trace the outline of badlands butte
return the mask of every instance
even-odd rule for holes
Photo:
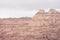
[[[50,9],[47,13],[45,10],[42,9],[38,11],[32,18],[28,17],[16,18],[6,18],[0,19],[0,40],[60,40],[60,12],[54,9]]]

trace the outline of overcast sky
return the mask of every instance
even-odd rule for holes
[[[41,8],[48,9],[49,8],[53,8],[60,9],[60,0],[0,0],[0,18],[15,17],[25,17],[26,16],[31,17]]]

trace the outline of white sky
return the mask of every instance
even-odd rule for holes
[[[53,8],[60,9],[60,0],[0,0],[0,18],[15,17],[25,17],[26,16],[31,17],[41,8],[48,9],[49,8]]]

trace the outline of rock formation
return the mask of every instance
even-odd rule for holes
[[[38,21],[39,26],[40,24],[39,23],[45,24],[49,25],[50,24],[58,22],[55,20],[60,20],[60,12],[54,9],[50,9],[49,12],[45,12],[44,10],[39,10],[35,16],[33,16],[33,20]]]
[[[31,18],[27,17],[17,18],[10,18],[4,19],[0,19],[0,40],[60,40],[60,12],[54,9],[50,9],[47,13],[45,10],[42,9],[40,10]]]

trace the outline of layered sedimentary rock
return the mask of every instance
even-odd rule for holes
[[[27,17],[19,18],[10,18],[4,19],[0,19],[0,40],[60,40],[60,12],[54,9],[50,9],[47,13],[45,10],[42,9],[40,10],[31,18]]]
[[[33,16],[33,20],[37,21],[37,22],[40,26],[39,22],[40,23],[47,25],[54,24],[58,21],[56,20],[60,20],[60,12],[54,9],[51,9],[47,12],[46,12],[43,10],[39,10],[35,16]]]

